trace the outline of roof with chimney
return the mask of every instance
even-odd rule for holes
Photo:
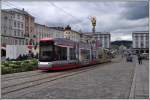
[[[64,30],[64,31],[68,30],[66,31],[71,31],[79,34],[83,34],[82,33],[71,29],[72,28],[68,25],[67,25]]]
[[[14,12],[21,14],[30,16],[34,18],[33,16],[24,10],[24,7],[22,10],[15,8],[11,9],[2,9],[2,11],[11,12],[13,13]]]
[[[49,27],[49,28],[61,31],[64,31],[64,29],[65,28],[61,27],[57,26],[59,27]]]

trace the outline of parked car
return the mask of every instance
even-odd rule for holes
[[[143,59],[149,60],[149,54],[147,53],[142,53],[141,57],[142,55],[142,59]]]

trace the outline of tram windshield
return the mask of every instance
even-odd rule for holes
[[[40,50],[39,57],[39,61],[46,62],[53,61],[53,43],[41,42],[40,43]]]

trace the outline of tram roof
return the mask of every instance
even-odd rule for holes
[[[44,38],[40,39],[40,41],[49,41],[55,39],[53,38]]]
[[[43,38],[39,40],[42,41],[61,41],[64,42],[62,41],[69,42],[74,42],[75,44],[75,41],[64,38]]]

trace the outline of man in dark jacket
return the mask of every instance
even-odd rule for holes
[[[142,57],[139,53],[138,58],[139,65],[140,64],[142,64]]]

